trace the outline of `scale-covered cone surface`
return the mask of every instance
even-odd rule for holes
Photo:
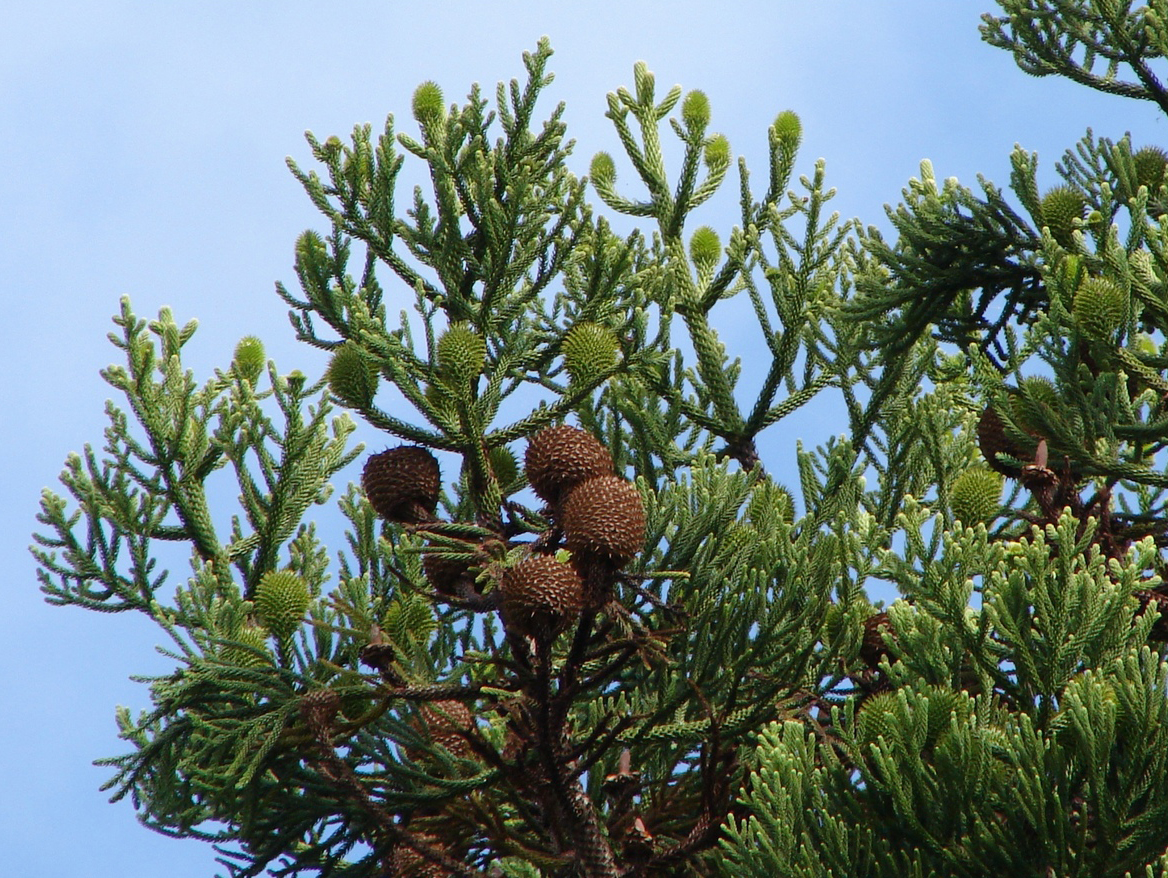
[[[450,700],[443,700],[425,704],[421,707],[420,712],[428,734],[433,742],[442,746],[454,756],[461,758],[471,758],[472,751],[463,733],[467,732],[473,727],[473,720],[470,710],[461,702]]]
[[[500,584],[502,599],[501,610],[504,624],[507,629],[522,636],[553,636],[566,628],[582,610],[584,586],[580,576],[572,566],[548,555],[539,555],[527,558],[505,571]]]
[[[594,478],[581,483],[572,489],[563,505],[561,520],[567,546],[571,551],[593,558],[602,559],[620,566],[626,563],[640,551],[644,543],[646,522],[643,503],[639,494],[632,484],[619,476],[609,475]]]
[[[438,461],[428,450],[420,446],[401,446],[370,456],[366,463],[362,475],[362,486],[374,510],[383,518],[400,523],[417,523],[432,519],[438,503],[441,479]]]
[[[271,655],[267,647],[269,632],[260,626],[252,625],[246,625],[237,632],[232,639],[241,645],[225,646],[221,653],[222,660],[238,667],[250,668],[267,666],[271,664]]]
[[[1164,181],[1166,168],[1168,168],[1168,152],[1157,146],[1145,146],[1136,151],[1132,156],[1136,174],[1136,186],[1146,186],[1149,190],[1149,197],[1157,196],[1160,187]]]
[[[612,475],[614,467],[611,455],[592,435],[581,429],[566,425],[545,428],[533,436],[528,446],[525,457],[526,474],[533,489],[540,498],[553,505],[558,503],[564,495],[580,482],[602,475]]]
[[[458,582],[471,566],[469,561],[436,551],[424,553],[422,561],[423,572],[428,582],[438,593],[449,596],[458,594]],[[465,552],[472,555],[476,548],[475,544],[467,543]]]
[[[448,878],[452,873],[442,865],[428,859],[422,854],[411,848],[403,842],[396,846],[390,856],[391,870],[389,874],[396,878]],[[423,836],[423,840],[431,847],[449,856],[450,851],[433,836]]]
[[[996,471],[1004,475],[1015,478],[1020,474],[1020,469],[998,458],[999,453],[1021,460],[1027,456],[1007,435],[1005,425],[997,411],[991,406],[986,406],[978,423],[977,434],[979,447],[988,465]]]
[[[487,350],[484,338],[466,325],[456,324],[446,330],[437,343],[438,368],[441,375],[453,388],[467,385],[481,374],[485,366]]]

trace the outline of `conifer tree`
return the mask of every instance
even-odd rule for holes
[[[872,394],[849,399],[853,442],[880,475],[871,507],[890,536],[870,575],[893,582],[903,598],[869,620],[859,646],[872,671],[848,700],[820,703],[813,723],[796,716],[762,729],[744,801],[750,816],[730,815],[723,844],[732,871],[745,875],[1112,876],[1165,874],[1168,839],[1164,551],[1166,336],[1168,257],[1164,172],[1168,156],[1158,145],[1096,137],[1091,129],[1049,172],[1035,155],[1015,149],[1008,193],[983,179],[978,193],[951,179],[939,184],[928,161],[889,216],[898,238],[891,244],[871,228],[855,244],[855,295],[841,306],[856,322],[856,350],[869,350],[876,368],[855,371]],[[1139,7],[1111,0],[1001,0],[1002,16],[983,16],[982,38],[1013,53],[1021,69],[1036,76],[1055,74],[1110,93],[1168,104],[1153,69],[1168,48],[1162,3]],[[905,393],[925,377],[932,393]]]
[[[297,337],[331,356],[320,380],[278,370],[255,338],[241,339],[232,363],[200,385],[181,363],[196,323],[140,319],[124,300],[113,339],[126,360],[103,375],[126,399],[110,407],[104,448],[69,456],[62,479],[71,501],[46,490],[34,550],[50,603],[148,614],[171,639],[174,673],[148,681],[153,710],[117,715],[128,753],[107,759],[114,798],[131,797],[147,827],[215,842],[227,874],[372,876],[865,875],[1168,875],[1168,686],[1161,588],[1168,310],[1165,154],[1089,135],[1056,166],[1063,182],[1039,195],[1037,157],[1016,152],[1010,193],[937,184],[927,164],[892,217],[896,243],[830,216],[824,164],[792,184],[802,124],[786,110],[772,124],[762,191],[738,160],[739,222],[721,233],[690,215],[722,186],[735,162],[701,91],[659,90],[645,64],[607,100],[617,147],[575,176],[561,108],[541,109],[551,51],[544,41],[524,59],[527,77],[451,104],[432,82],[415,90],[410,129],[357,127],[349,140],[308,138],[318,170],[291,169],[329,225],[296,240],[297,293],[278,285]],[[1149,68],[1168,44],[1157,10],[1115,3],[1017,2],[983,29],[1032,73],[1059,73],[1119,94],[1160,100]],[[840,395],[849,433],[797,458],[798,492],[771,477],[755,439],[822,391]],[[740,296],[753,306],[764,363],[758,393],[746,394],[716,327],[720,303]],[[345,548],[323,546],[313,525],[340,469],[360,459],[362,476],[332,506],[348,523]],[[189,546],[191,574],[178,584],[156,568],[160,543]],[[399,207],[397,176],[406,160],[423,163],[431,181]],[[358,418],[387,435],[383,451],[346,446]],[[890,581],[902,597],[886,609],[870,602],[868,587]],[[236,482],[239,512],[216,508],[217,484]],[[642,226],[620,236],[604,212],[632,217]],[[675,138],[680,166],[667,168],[663,139]]]

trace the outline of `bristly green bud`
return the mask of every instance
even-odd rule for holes
[[[982,467],[974,467],[964,471],[954,481],[950,495],[950,504],[955,518],[970,526],[988,521],[996,515],[1000,507],[1000,501],[1003,484],[1003,477],[998,473]]]
[[[326,371],[326,377],[330,391],[337,397],[348,405],[358,408],[366,408],[371,405],[377,390],[379,377],[377,368],[362,355],[357,345],[347,340],[335,351]]]
[[[692,90],[684,97],[682,105],[682,118],[688,128],[692,131],[703,130],[709,123],[711,111],[709,99],[705,93],[699,90]]]
[[[566,368],[573,383],[586,386],[595,384],[616,365],[619,346],[615,333],[607,327],[596,323],[585,322],[574,325],[566,335],[561,348]]]
[[[449,327],[438,340],[436,348],[439,375],[453,389],[468,387],[483,372],[486,363],[487,349],[486,343],[482,336],[464,324],[456,324]]]
[[[1157,146],[1145,146],[1136,151],[1132,157],[1136,173],[1136,189],[1143,185],[1148,188],[1149,196],[1153,197],[1158,194],[1160,187],[1165,181],[1165,171],[1168,166],[1168,152]]]
[[[1109,279],[1100,277],[1088,277],[1080,286],[1074,297],[1072,315],[1080,330],[1088,337],[1100,340],[1109,340],[1125,321],[1128,307],[1128,296],[1125,290]]]
[[[438,121],[443,117],[445,110],[443,94],[440,87],[434,81],[426,81],[419,85],[413,94],[412,105],[413,115],[420,124],[424,125]]]
[[[696,266],[701,270],[708,269],[716,263],[721,253],[721,243],[717,233],[711,226],[702,226],[695,230],[690,240],[690,256]]]
[[[254,389],[266,362],[264,346],[261,340],[255,336],[246,336],[237,343],[234,352],[232,368],[236,375],[248,381]]]
[[[279,571],[270,571],[264,575],[256,588],[253,600],[258,620],[280,641],[290,638],[302,622],[310,602],[309,589],[303,578],[292,571]]]
[[[777,138],[781,144],[791,151],[796,151],[801,142],[802,128],[800,117],[793,111],[787,110],[778,114],[773,124]]]
[[[616,180],[616,168],[612,157],[608,152],[597,152],[591,161],[590,174],[593,180],[604,185],[611,186]]]
[[[724,135],[718,134],[712,137],[706,145],[704,153],[704,160],[707,166],[714,168],[722,168],[730,163],[730,145],[728,140]]]
[[[1049,228],[1052,236],[1059,245],[1069,250],[1073,245],[1073,233],[1075,229],[1075,219],[1083,220],[1087,205],[1086,198],[1080,191],[1068,185],[1059,185],[1049,190],[1042,198],[1040,204],[1042,223]]]

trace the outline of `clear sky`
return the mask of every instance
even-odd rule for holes
[[[48,607],[40,598],[27,548],[41,488],[54,485],[67,452],[102,442],[103,402],[111,393],[97,373],[116,356],[105,337],[123,293],[145,318],[170,304],[180,323],[197,316],[202,327],[186,350],[198,380],[228,365],[234,344],[244,334],[260,334],[281,370],[320,374],[322,355],[296,344],[273,282],[293,284],[292,243],[303,228],[327,229],[283,164],[285,155],[312,164],[302,133],[347,135],[355,123],[382,125],[389,112],[410,132],[410,95],[419,81],[435,79],[450,100],[462,99],[471,84],[523,76],[520,54],[548,34],[556,51],[550,101],[566,100],[569,134],[578,141],[572,169],[584,174],[595,150],[620,151],[605,114],[605,93],[631,83],[633,62],[646,60],[662,91],[674,83],[708,92],[717,129],[763,178],[767,126],[781,109],[794,109],[803,119],[802,174],[823,156],[840,213],[887,227],[883,213],[928,156],[938,172],[974,186],[978,172],[1005,186],[1014,143],[1040,153],[1040,188],[1057,183],[1052,164],[1091,127],[1100,135],[1168,146],[1164,123],[1152,106],[1098,94],[1063,81],[1025,77],[1007,54],[981,43],[976,26],[991,0],[689,2],[419,2],[73,3],[45,1],[0,5],[0,364],[0,420],[7,465],[0,469],[0,553],[7,571],[0,626],[0,873],[36,878],[83,874],[90,878],[208,878],[216,872],[212,849],[199,842],[170,840],[139,827],[128,802],[110,806],[98,788],[109,774],[91,760],[124,752],[112,721],[115,704],[146,708],[146,691],[130,675],[168,672],[172,666],[152,649],[163,637],[147,620]],[[795,439],[814,445],[846,427],[827,404],[781,424],[764,437],[763,462],[781,477],[792,470]],[[698,219],[728,232],[734,216],[715,203]],[[363,426],[356,437],[377,448],[387,440]]]

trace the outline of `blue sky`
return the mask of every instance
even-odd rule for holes
[[[164,838],[138,826],[128,802],[110,806],[98,788],[108,775],[91,760],[123,751],[112,722],[115,704],[146,707],[146,692],[130,675],[170,670],[154,649],[162,634],[144,619],[51,608],[41,601],[27,548],[41,488],[54,485],[67,452],[101,442],[108,389],[97,372],[116,358],[105,333],[124,293],[144,318],[169,304],[179,320],[201,320],[187,358],[199,381],[228,364],[234,344],[244,334],[260,334],[281,370],[320,374],[322,356],[295,343],[273,283],[294,284],[291,246],[303,228],[326,228],[284,165],[284,156],[311,164],[302,131],[345,136],[357,122],[381,126],[390,111],[410,131],[409,98],[418,82],[433,78],[454,101],[476,80],[486,86],[523,74],[520,55],[546,33],[556,50],[549,101],[565,100],[577,174],[596,150],[620,151],[604,113],[606,92],[631,83],[633,62],[645,59],[663,90],[674,83],[708,92],[715,128],[762,175],[767,126],[781,109],[794,109],[803,119],[802,174],[823,156],[839,212],[876,225],[927,156],[939,174],[973,185],[979,171],[1004,186],[1014,143],[1040,153],[1040,187],[1054,185],[1053,162],[1091,126],[1100,135],[1168,146],[1164,123],[1152,106],[1101,95],[1059,80],[1027,78],[1006,54],[981,43],[976,27],[987,2],[912,0],[890,3],[777,0],[723,4],[685,2],[561,3],[306,3],[43,3],[0,9],[0,278],[1,430],[9,464],[0,470],[1,551],[8,573],[0,629],[0,844],[13,875],[47,878],[83,872],[90,878],[208,878],[217,871],[208,845]],[[767,434],[762,455],[772,473],[791,473],[795,439],[815,444],[844,428],[829,406],[816,407]],[[697,219],[728,232],[733,217],[722,200]],[[363,426],[356,437],[377,447],[384,439]]]

